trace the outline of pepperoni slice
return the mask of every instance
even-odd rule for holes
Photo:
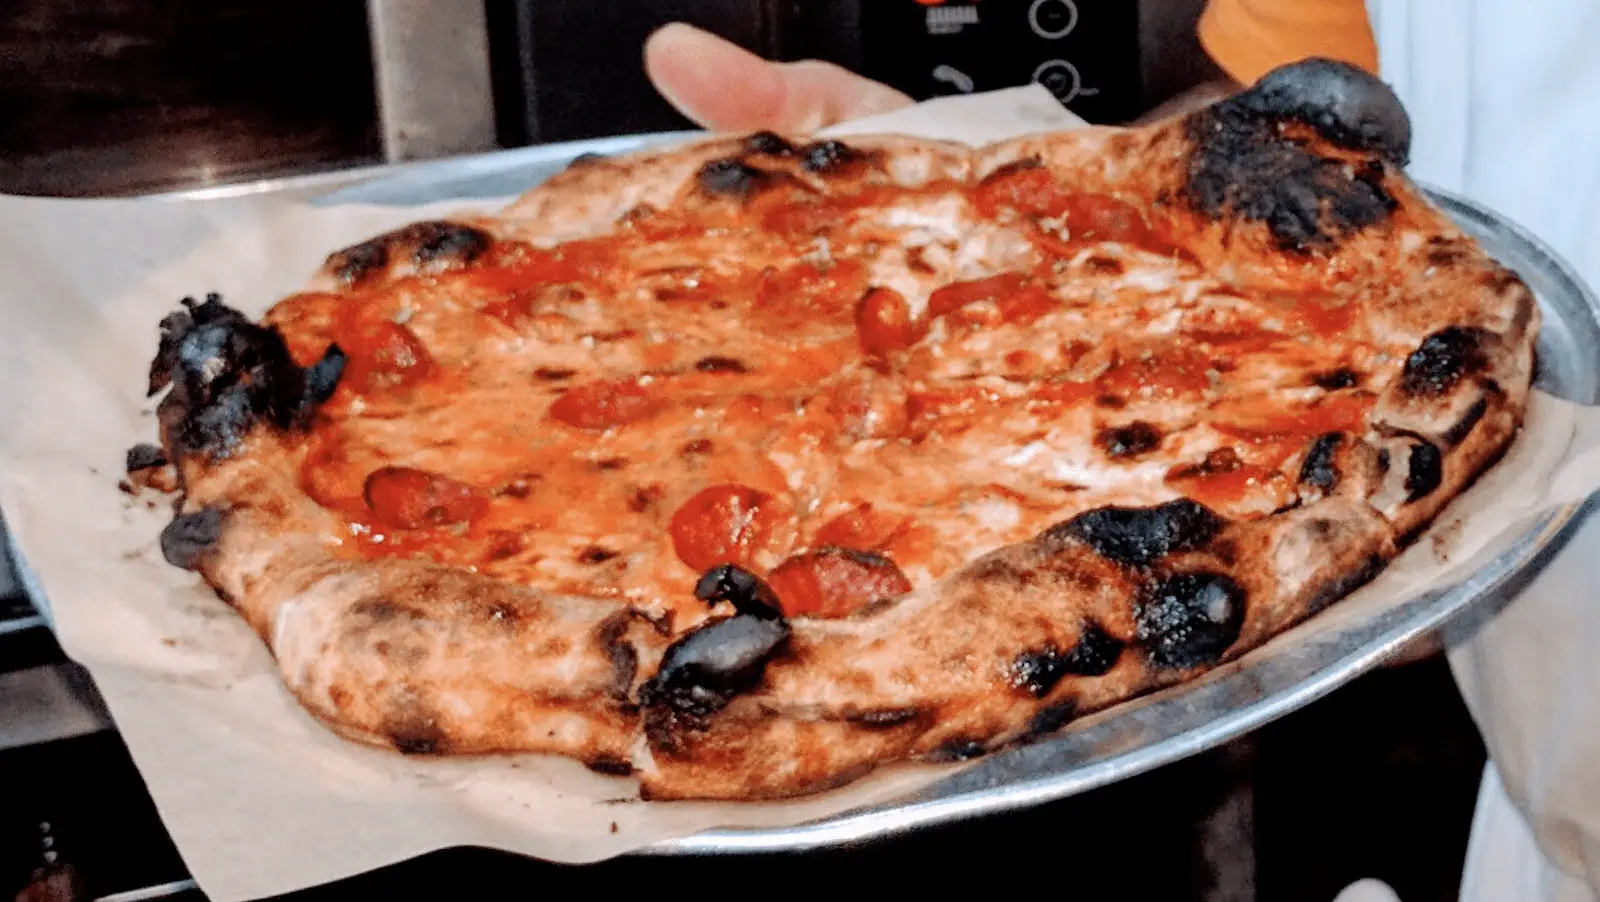
[[[844,617],[875,601],[896,597],[910,591],[911,584],[893,561],[880,554],[843,548],[825,548],[818,551],[791,557],[772,571],[766,582],[776,592],[785,615],[830,618]]]
[[[341,330],[339,344],[349,357],[341,383],[362,394],[369,394],[395,389],[413,387],[426,381],[435,369],[433,358],[419,337],[408,328],[389,320],[364,317]]]
[[[392,527],[412,529],[467,523],[481,516],[487,509],[487,501],[470,486],[440,474],[406,467],[385,467],[372,472],[365,481],[363,495],[369,508],[376,519]]]
[[[552,404],[549,412],[551,417],[568,425],[587,430],[602,430],[641,421],[662,412],[669,406],[656,381],[636,378],[627,380],[602,380],[575,387],[565,393]]]
[[[673,514],[669,529],[677,556],[688,566],[699,572],[724,564],[752,566],[755,555],[768,548],[781,515],[773,496],[750,487],[732,484],[707,487],[690,498]]]
[[[825,523],[816,533],[815,544],[821,546],[880,549],[911,525],[905,518],[876,508],[870,503],[864,502]]]
[[[1001,168],[984,179],[974,191],[974,200],[981,214],[990,217],[1007,210],[1036,215],[1054,215],[1063,208],[1071,196],[1059,186],[1050,170],[1038,164],[1020,163]]]
[[[927,325],[914,319],[903,296],[893,289],[879,287],[869,290],[857,306],[856,323],[863,352],[871,356],[885,356],[913,345],[927,333]]]

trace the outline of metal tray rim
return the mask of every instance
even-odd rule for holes
[[[887,803],[785,828],[711,830],[644,848],[633,854],[653,856],[768,853],[850,845],[902,835],[921,828],[1030,807],[1094,789],[1215,747],[1329,694],[1345,682],[1371,670],[1413,638],[1439,630],[1492,597],[1512,594],[1532,579],[1566,543],[1598,505],[1593,502],[1552,509],[1508,549],[1457,586],[1433,592],[1406,604],[1418,611],[1376,631],[1347,652],[1323,661],[1311,676],[1211,719],[1202,727],[1079,766],[986,789],[938,796],[938,782],[918,795],[934,797]],[[500,173],[518,166],[559,163],[586,152],[617,152],[698,135],[692,131],[578,141],[433,161],[364,167],[146,195],[143,199],[155,201],[200,201],[252,195],[280,195],[322,191],[310,202],[360,202],[369,189],[409,178],[440,182],[482,167]],[[1534,235],[1477,204],[1431,186],[1422,186],[1430,198],[1456,216],[1464,215],[1503,231],[1510,240],[1520,244],[1561,290],[1579,298],[1593,320],[1589,328],[1600,332],[1600,305],[1569,264]],[[46,618],[51,615],[32,573],[17,555],[22,584]],[[1143,705],[1180,697],[1197,685],[1187,682],[1144,698]],[[1588,397],[1580,399],[1592,403],[1600,394],[1600,373],[1589,373]],[[977,773],[1002,752],[959,773]],[[1250,673],[1242,667],[1227,677]]]

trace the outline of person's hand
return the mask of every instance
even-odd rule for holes
[[[646,73],[659,93],[685,116],[706,130],[725,132],[769,130],[801,135],[835,124],[912,105],[912,99],[901,92],[830,63],[813,60],[784,63],[770,62],[708,32],[678,22],[655,31],[646,41],[644,55]]]

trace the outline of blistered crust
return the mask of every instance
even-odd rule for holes
[[[331,255],[317,283],[327,291],[351,291],[416,272],[468,268],[501,237],[545,243],[603,233],[637,209],[742,203],[770,191],[820,192],[840,179],[912,187],[937,181],[974,182],[1009,166],[1040,164],[1072,173],[1085,188],[1130,197],[1159,184],[1154,211],[1181,211],[1190,261],[1244,289],[1300,289],[1327,277],[1373,284],[1371,331],[1406,356],[1386,382],[1359,385],[1360,374],[1334,371],[1318,378],[1321,389],[1376,394],[1363,427],[1319,434],[1284,465],[1296,477],[1292,504],[1266,518],[1230,519],[1193,501],[1092,509],[975,560],[934,584],[839,620],[782,617],[760,580],[737,569],[708,572],[694,592],[713,616],[689,630],[609,600],[565,597],[419,561],[336,559],[324,542],[337,523],[300,488],[294,436],[331,392],[342,364],[335,347],[314,367],[294,366],[271,331],[199,304],[169,321],[151,391],[175,386],[162,405],[163,452],[177,464],[186,496],[161,545],[170,562],[203,575],[271,647],[287,685],[310,712],[347,737],[414,755],[530,751],[568,755],[608,774],[636,773],[647,798],[767,798],[819,791],[898,759],[963,760],[1052,733],[1078,716],[1202,674],[1253,649],[1367,581],[1503,451],[1518,427],[1531,384],[1539,315],[1530,290],[1434,211],[1397,169],[1410,138],[1401,113],[1371,82],[1318,62],[1190,118],[1147,130],[1100,129],[1033,137],[977,150],[900,138],[823,142],[761,134],[614,160],[585,159],[488,220],[416,224]],[[1165,435],[1127,423],[1097,440],[1106,455],[1134,458],[1158,452]],[[1270,186],[1252,183],[1241,153],[1275,173]]]

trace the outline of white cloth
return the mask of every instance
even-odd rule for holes
[[[1412,176],[1480,201],[1533,231],[1576,267],[1591,286],[1600,286],[1600,53],[1600,3],[1595,0],[1366,0],[1379,50],[1381,76],[1395,88],[1413,120]],[[1463,902],[1597,902],[1600,898],[1600,653],[1600,522],[1591,521],[1548,569],[1512,604],[1451,646],[1450,661],[1458,684],[1485,737],[1493,765],[1486,773],[1461,895]]]

